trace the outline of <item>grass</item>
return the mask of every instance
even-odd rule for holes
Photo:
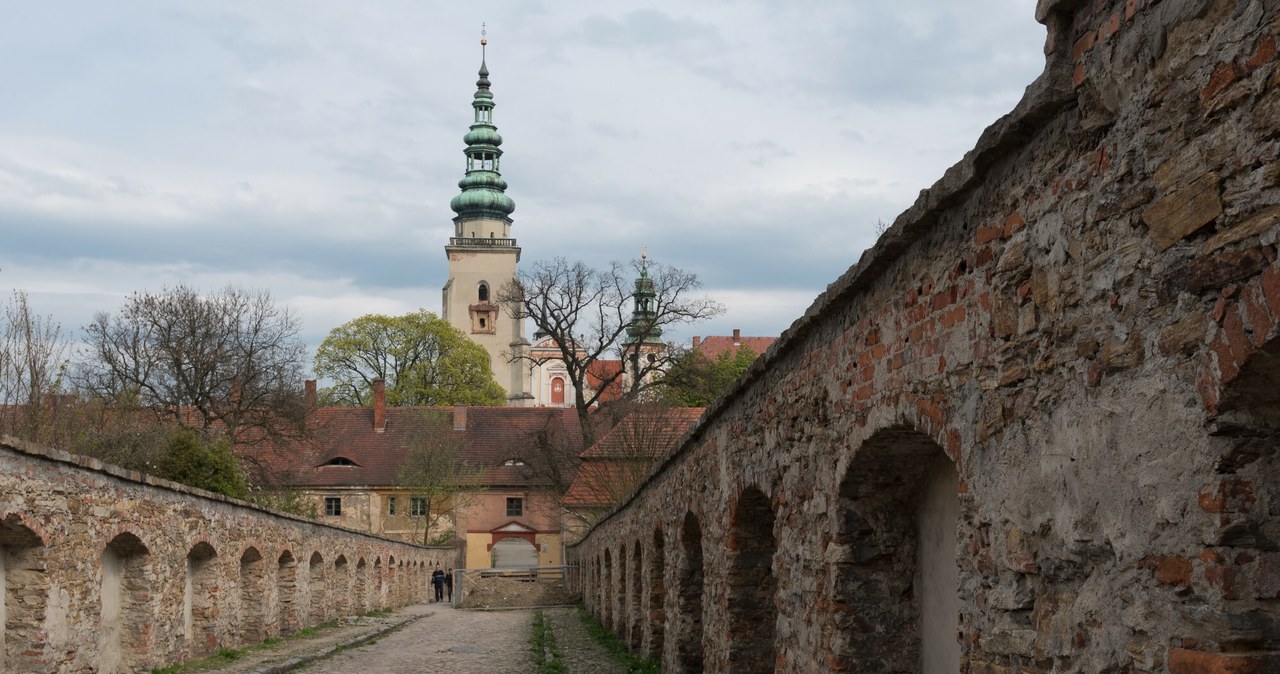
[[[222,648],[215,654],[200,660],[195,660],[152,669],[151,674],[189,674],[221,666],[254,652],[269,648],[284,642],[314,637],[325,631],[339,626],[341,621],[335,620],[305,628],[294,634],[283,637],[275,636],[269,637],[259,643],[246,646],[240,649]],[[393,609],[381,609],[363,613],[360,617],[382,617],[391,614]]]
[[[626,643],[606,627],[583,607],[579,606],[578,613],[590,637],[600,645],[617,661],[625,666],[628,674],[660,674],[661,670],[658,662],[631,652]]]
[[[537,611],[534,615],[532,634],[530,638],[531,652],[537,674],[563,674],[567,671],[559,648],[556,642],[553,630],[542,611]]]

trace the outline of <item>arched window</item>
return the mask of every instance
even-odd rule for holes
[[[481,282],[478,287],[478,300],[481,302],[489,302],[489,285],[485,282]]]
[[[353,461],[347,457],[339,456],[331,459],[323,464],[325,466],[353,466],[358,465]]]

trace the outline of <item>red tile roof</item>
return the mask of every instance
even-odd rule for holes
[[[702,414],[706,408],[657,407],[634,410],[625,416],[581,455],[583,459],[639,458],[654,459],[664,456]]]
[[[593,390],[600,390],[602,382],[609,381],[605,390],[597,400],[602,403],[617,400],[621,398],[623,364],[621,360],[602,360],[591,361],[588,365],[585,384]]]
[[[776,340],[776,337],[740,337],[736,340],[731,336],[709,336],[702,339],[696,350],[700,351],[710,360],[714,360],[723,353],[732,352],[736,354],[737,350],[743,346],[750,348],[757,356],[763,355]]]
[[[648,472],[655,461],[666,454],[700,417],[706,408],[680,408],[660,407],[634,410],[619,421],[593,445],[582,453],[583,463],[563,499],[566,507],[599,507],[612,505],[631,491]]]
[[[567,507],[602,507],[614,505],[632,489],[647,472],[648,467],[641,468],[625,465],[619,461],[592,461],[583,464],[573,482],[563,498],[563,504]]]
[[[575,409],[569,408],[466,407],[466,431],[453,431],[454,407],[387,407],[385,431],[374,431],[374,409],[359,407],[332,407],[316,409],[314,432],[310,439],[282,445],[242,449],[242,457],[265,468],[279,484],[292,487],[385,486],[397,484],[397,473],[409,447],[418,442],[459,442],[461,459],[482,471],[480,481],[487,486],[530,484],[525,467],[503,465],[506,461],[529,458],[540,434],[553,434],[566,443],[582,442]],[[356,465],[324,466],[326,462],[341,456]]]

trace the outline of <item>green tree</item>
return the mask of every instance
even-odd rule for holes
[[[450,522],[458,511],[466,508],[483,488],[480,469],[467,463],[462,456],[464,445],[463,438],[452,430],[451,417],[446,413],[436,410],[424,412],[422,423],[412,435],[397,473],[397,482],[408,494],[408,515],[414,521],[415,531],[421,531],[421,542],[425,545],[435,541],[448,540],[451,530],[440,531],[446,522]]]
[[[502,405],[505,401],[504,393],[493,377],[487,352],[446,321],[425,310],[400,316],[364,315],[333,329],[318,348],[315,359],[315,374],[333,381],[335,385],[325,393],[328,404],[359,406],[369,404],[373,381],[381,379],[387,384],[387,402],[392,405]]]
[[[735,350],[726,350],[713,359],[707,358],[701,351],[695,350],[688,351],[678,356],[673,365],[661,380],[662,398],[670,404],[686,407],[706,407],[721,396],[750,366],[757,359],[757,354],[745,345]]]
[[[178,429],[171,435],[158,460],[156,474],[166,479],[234,498],[245,499],[249,494],[248,482],[227,439],[207,440],[192,429]]]

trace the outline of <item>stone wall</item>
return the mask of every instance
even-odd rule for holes
[[[132,672],[216,653],[220,648],[245,645],[345,616],[424,600],[431,567],[452,560],[453,550],[422,548],[276,513],[81,457],[34,447],[11,438],[0,439],[0,638],[0,672]]]
[[[1280,219],[1280,72],[1277,65],[1280,4],[1269,0],[1041,0],[1035,12],[1048,29],[1046,68],[1013,112],[1003,118],[801,317],[624,503],[568,552],[580,566],[588,608],[631,643],[663,660],[664,671],[910,672],[957,668],[966,672],[1280,672],[1280,271],[1276,248]]]

